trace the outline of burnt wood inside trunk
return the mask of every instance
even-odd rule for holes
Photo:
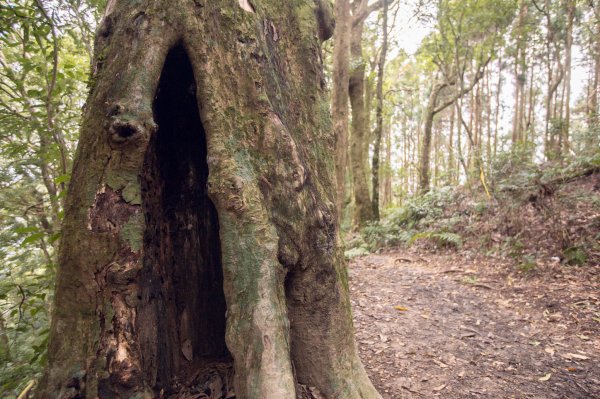
[[[223,276],[217,211],[207,193],[208,168],[206,139],[199,113],[192,65],[183,47],[177,45],[167,56],[152,109],[159,129],[151,139],[145,157],[142,180],[142,201],[146,224],[144,236],[144,254],[141,281],[141,296],[137,326],[141,339],[142,361],[145,381],[156,390],[177,391],[178,380],[187,386],[190,378],[207,380],[210,369],[230,369],[231,357],[225,343],[225,320],[226,306],[223,288]],[[204,370],[205,376],[198,376],[199,370]]]

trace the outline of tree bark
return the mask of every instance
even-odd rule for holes
[[[173,397],[220,384],[214,398],[234,396],[243,399],[292,399],[305,396],[305,385],[325,398],[380,399],[359,360],[353,333],[346,271],[338,234],[333,156],[336,144],[331,123],[319,48],[330,30],[322,3],[291,3],[282,8],[280,1],[214,3],[201,1],[110,1],[96,39],[92,81],[66,205],[48,353],[49,364],[36,393],[37,398],[136,398]]]
[[[334,36],[332,90],[332,114],[334,134],[336,139],[336,185],[337,191],[336,208],[339,219],[341,218],[345,193],[346,176],[348,160],[349,107],[349,84],[350,62],[350,29],[351,25],[350,4],[349,0],[335,0],[335,17],[336,23]]]
[[[385,132],[385,167],[383,175],[384,179],[383,196],[383,206],[385,207],[389,206],[393,204],[392,191],[392,180],[393,176],[392,161],[392,149],[392,141],[391,136],[392,124],[390,120],[388,120],[392,118],[388,118],[387,125]]]
[[[352,173],[355,208],[354,222],[358,228],[363,227],[368,221],[373,220],[373,213],[368,184],[366,167],[368,154],[365,149],[369,147],[365,145],[367,129],[365,99],[365,72],[366,66],[363,58],[362,47],[362,40],[364,24],[364,19],[356,21],[356,15],[363,15],[363,11],[367,6],[367,0],[358,0],[353,3],[353,20],[351,32],[351,57],[353,66],[350,73],[349,86],[349,94],[352,111],[350,154],[350,160]]]
[[[564,120],[561,127],[561,154],[569,150],[569,141],[571,118],[570,104],[571,96],[571,72],[572,56],[573,34],[573,29],[575,13],[575,0],[566,0],[565,11],[567,18],[567,22],[565,42],[565,78],[564,82],[565,88],[565,92],[564,107],[565,111]]]
[[[380,155],[383,130],[383,85],[388,39],[387,25],[388,3],[384,1],[383,12],[383,21],[382,26],[383,34],[382,45],[378,67],[376,95],[377,95],[376,122],[376,127],[374,135],[374,144],[372,166],[372,202],[373,218],[378,221],[380,217],[379,204],[379,193]]]

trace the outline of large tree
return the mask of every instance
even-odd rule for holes
[[[335,147],[321,62],[320,43],[332,34],[330,11],[324,2],[288,1],[284,8],[279,1],[145,1],[110,0],[96,38],[91,85],[66,205],[48,355],[49,365],[37,391],[37,398],[150,398],[209,392],[211,398],[247,399],[275,399],[305,397],[357,399],[379,398],[358,358],[353,331],[346,274],[336,219],[333,153]]]

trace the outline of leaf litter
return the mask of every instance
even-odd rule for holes
[[[600,324],[595,320],[600,313],[600,270],[596,267],[566,267],[557,263],[539,266],[535,274],[525,276],[514,269],[508,259],[453,252],[434,254],[418,250],[396,250],[354,259],[349,266],[350,286],[356,332],[361,357],[370,376],[384,399],[441,397],[449,399],[476,398],[600,398]]]

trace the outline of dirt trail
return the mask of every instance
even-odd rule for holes
[[[353,309],[358,343],[363,361],[373,381],[385,398],[600,398],[600,265],[583,268],[566,267],[558,264],[542,265],[531,275],[526,276],[516,272],[504,260],[479,257],[469,259],[463,255],[421,255],[409,252],[394,252],[381,255],[372,255],[351,261],[349,270]]]

